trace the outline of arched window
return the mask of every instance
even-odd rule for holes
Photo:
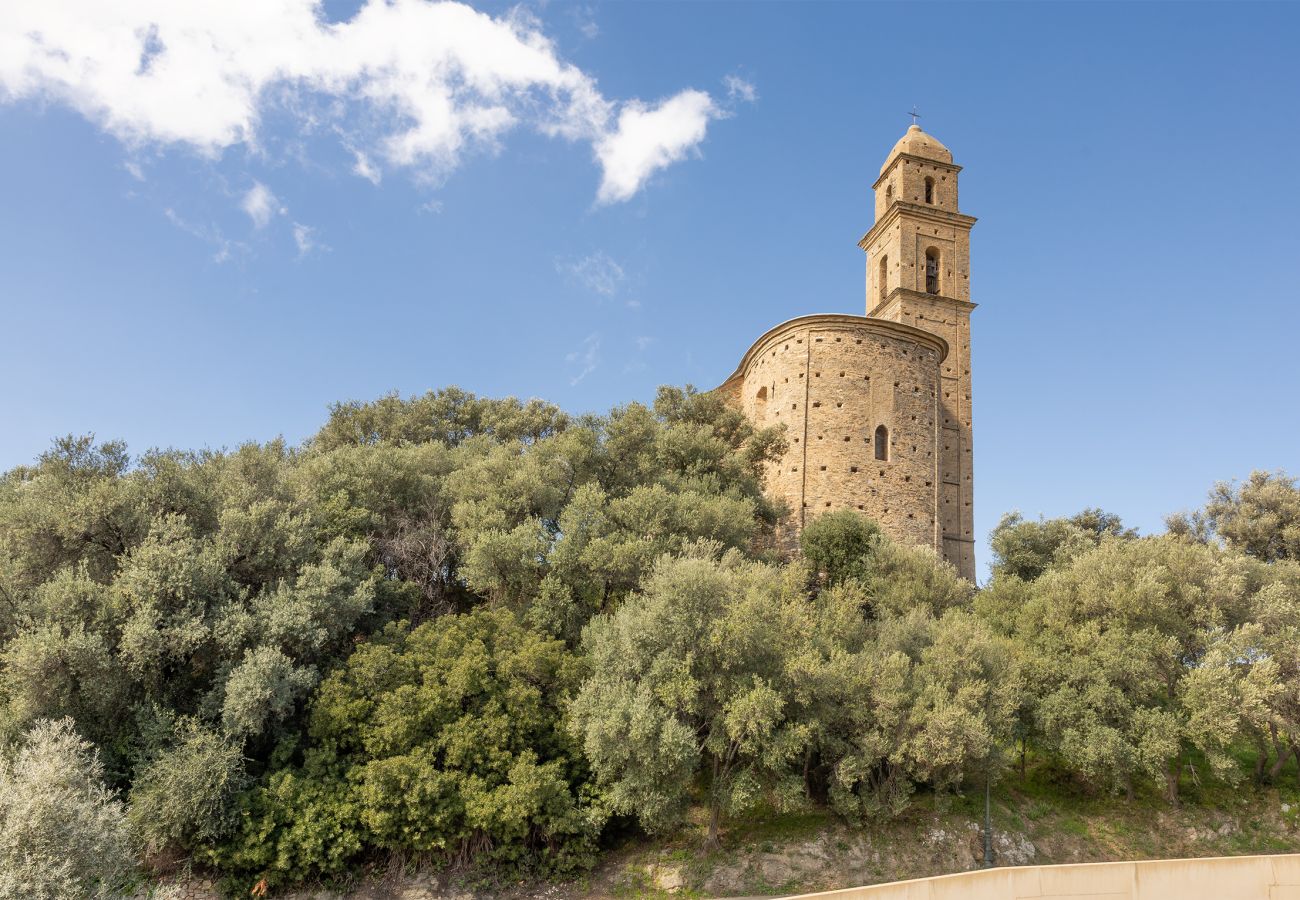
[[[888,264],[888,259],[887,255],[882,255],[879,263],[878,284],[878,295],[880,301],[884,301],[887,294]]]
[[[876,460],[888,461],[889,457],[888,429],[882,424],[876,428],[874,438],[874,455]]]
[[[930,204],[934,204],[934,179],[926,176],[924,184],[924,193],[925,203]]]
[[[939,253],[937,249],[931,248],[926,250],[925,259],[925,288],[927,293],[934,294],[940,294],[939,261]]]
[[[893,203],[893,185],[889,184],[886,189],[885,197],[887,206]]]

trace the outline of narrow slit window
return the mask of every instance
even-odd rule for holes
[[[886,426],[880,424],[875,431],[874,442],[874,451],[875,459],[885,461],[889,460],[889,451],[888,430]]]
[[[882,255],[879,265],[878,282],[878,295],[881,302],[886,298],[887,290],[888,264],[888,259],[887,255]]]
[[[926,176],[924,184],[924,196],[926,204],[934,204],[934,179]]]

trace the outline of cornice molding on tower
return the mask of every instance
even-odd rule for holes
[[[872,186],[873,190],[877,188],[886,177],[898,164],[899,160],[907,160],[921,164],[932,166],[953,173],[959,173],[962,169],[961,165],[951,164],[928,158],[900,152],[893,159],[889,166],[881,172],[877,180]]]
[[[858,242],[859,248],[865,251],[878,234],[894,224],[905,212],[913,216],[935,223],[969,229],[979,220],[975,217],[939,209],[929,205],[919,204],[908,201],[897,200],[887,209],[885,213]]]
[[[957,311],[969,312],[977,308],[978,304],[968,301],[940,294],[934,294],[901,287],[897,287],[890,291],[886,298],[866,314],[870,318],[876,318],[885,310],[897,301],[908,300],[936,302],[946,305]]]

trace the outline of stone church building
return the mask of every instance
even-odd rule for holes
[[[967,579],[975,580],[970,338],[969,236],[976,219],[958,211],[958,167],[945,146],[913,124],[890,152],[874,185],[875,223],[858,243],[867,254],[865,315],[821,314],[798,316],[759,336],[720,390],[758,426],[785,424],[789,451],[766,471],[767,490],[791,509],[779,537],[791,545],[804,524],[826,511],[854,509],[873,519],[895,541],[932,546]]]

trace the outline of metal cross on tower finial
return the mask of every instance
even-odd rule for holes
[[[909,114],[912,118],[912,124],[915,125],[917,124],[917,120],[920,116],[915,104]]]

